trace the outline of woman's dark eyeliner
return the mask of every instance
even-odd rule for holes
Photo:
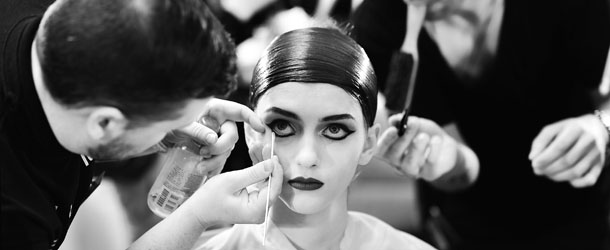
[[[346,125],[338,123],[334,123],[327,126],[326,126],[322,132],[322,135],[329,139],[334,140],[340,140],[344,139],[356,131],[349,129]],[[327,132],[330,127],[337,127],[343,131],[344,135],[343,135],[339,137],[333,137],[326,134],[324,133],[326,130]]]
[[[275,119],[268,123],[267,122],[267,126],[275,133],[277,137],[287,137],[295,134],[296,132],[295,128],[292,125],[289,121],[282,119]],[[281,124],[282,125],[286,125],[286,128],[290,128],[291,132],[287,133],[284,131],[280,131],[277,126]]]

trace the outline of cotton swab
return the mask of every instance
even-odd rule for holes
[[[267,229],[268,225],[269,205],[270,198],[271,178],[271,174],[269,177],[268,184],[266,204],[265,211],[265,216],[263,228],[263,240],[262,245],[265,246]],[[273,158],[274,146],[275,139],[275,135],[272,131],[271,134],[271,144],[270,159]]]

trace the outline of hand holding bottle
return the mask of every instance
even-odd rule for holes
[[[237,103],[213,98],[206,106],[204,114],[199,121],[174,132],[166,137],[159,145],[165,151],[162,170],[150,191],[148,199],[148,204],[152,211],[161,217],[165,217],[175,210],[199,188],[206,180],[220,172],[238,138],[237,128],[234,121],[245,121],[255,129],[265,131],[262,123],[256,115],[247,107]]]

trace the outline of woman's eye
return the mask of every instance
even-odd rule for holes
[[[328,126],[322,131],[323,135],[329,139],[338,140],[344,139],[346,137],[350,134],[354,132],[354,131],[348,129],[346,126],[338,124],[332,124]]]
[[[269,124],[268,125],[275,134],[279,137],[284,137],[289,136],[295,134],[295,130],[289,122],[284,120],[278,120],[274,121]]]

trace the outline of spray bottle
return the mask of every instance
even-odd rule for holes
[[[148,196],[147,202],[150,209],[157,215],[164,218],[174,211],[185,201],[202,185],[206,182],[209,177],[210,170],[198,165],[207,157],[199,154],[202,145],[191,138],[187,136],[182,136],[175,134],[175,138],[170,141],[161,142],[158,146],[162,152],[162,164],[161,171],[150,190]],[[207,116],[203,116],[198,122],[214,130],[219,134],[220,126],[217,120]]]

